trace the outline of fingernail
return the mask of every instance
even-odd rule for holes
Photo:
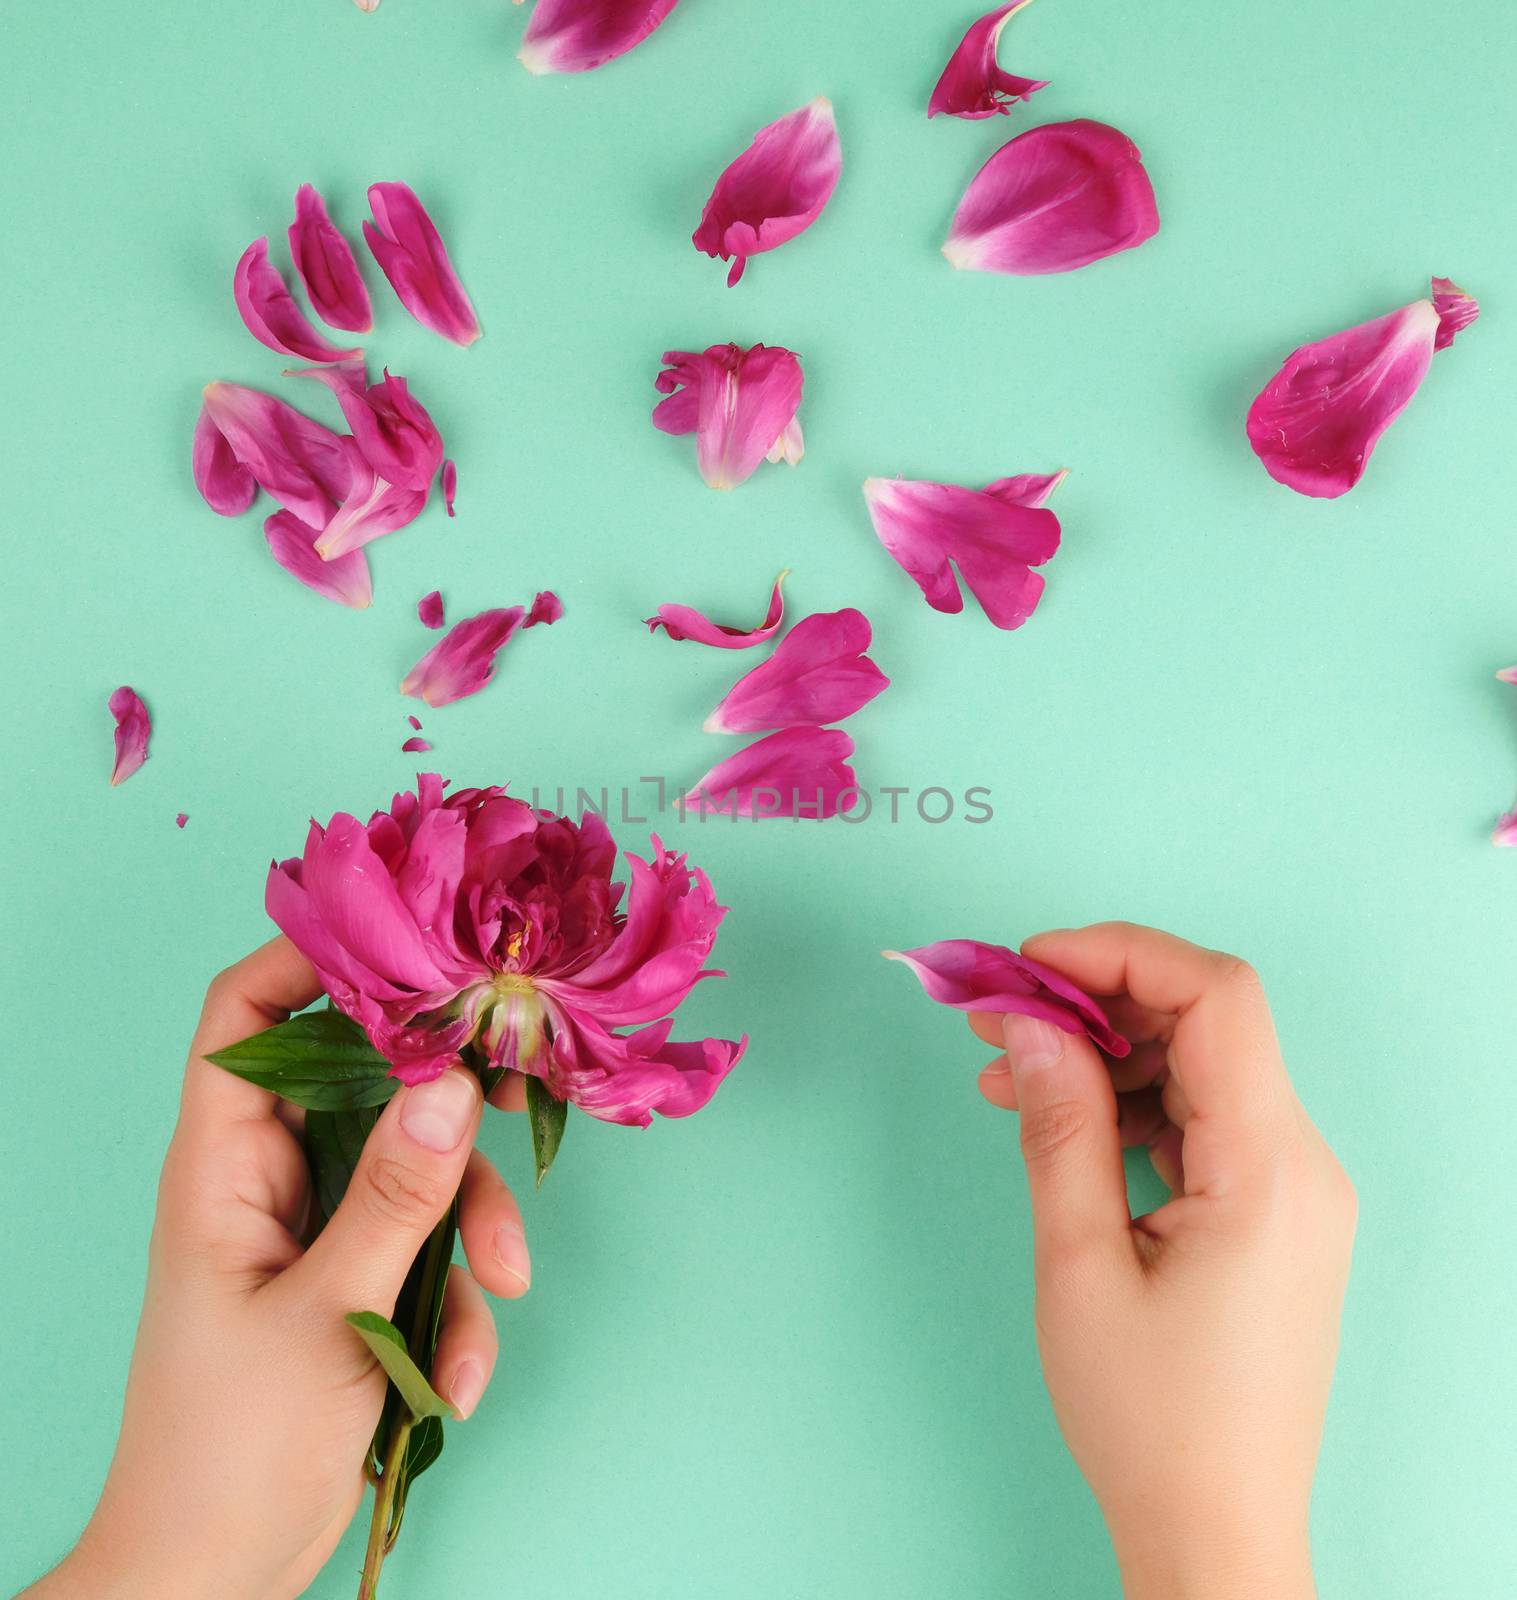
[[[504,1223],[498,1228],[494,1237],[494,1252],[497,1260],[502,1269],[519,1280],[524,1290],[530,1286],[531,1276],[530,1258],[524,1235],[520,1227],[512,1223]]]
[[[466,1419],[472,1414],[482,1396],[485,1384],[484,1372],[477,1362],[466,1359],[456,1371],[449,1390],[448,1400],[460,1417]]]
[[[1012,1071],[1019,1077],[1028,1072],[1042,1070],[1058,1062],[1064,1053],[1064,1035],[1061,1030],[1040,1018],[1017,1014],[1008,1014],[1002,1021],[1007,1053]]]
[[[981,1070],[981,1076],[992,1076],[1009,1075],[1011,1068],[1007,1056],[1003,1054],[986,1063]]]
[[[464,1137],[473,1121],[476,1097],[472,1083],[462,1071],[450,1069],[432,1081],[413,1086],[405,1092],[400,1114],[400,1124],[407,1136],[427,1150],[440,1154],[453,1151]]]

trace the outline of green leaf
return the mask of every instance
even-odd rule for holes
[[[413,1428],[409,1437],[404,1466],[407,1486],[436,1461],[442,1450],[444,1441],[444,1430],[442,1420],[436,1417],[427,1417],[420,1420]]]
[[[536,1173],[536,1184],[540,1187],[557,1154],[566,1121],[567,1102],[556,1098],[537,1076],[527,1075],[525,1079],[527,1109],[531,1131]]]
[[[348,1314],[345,1319],[359,1334],[381,1365],[415,1419],[450,1417],[456,1415],[451,1407],[436,1394],[409,1354],[404,1336],[391,1322],[374,1312],[362,1311]]]
[[[309,1110],[304,1120],[304,1140],[313,1180],[313,1186],[321,1222],[329,1221],[343,1197],[368,1135],[380,1115],[381,1107],[373,1106],[352,1110],[329,1111]]]
[[[348,1111],[381,1105],[392,1096],[399,1084],[390,1075],[390,1063],[372,1047],[362,1029],[343,1014],[327,1009],[300,1014],[207,1057],[212,1062],[311,1111]]]

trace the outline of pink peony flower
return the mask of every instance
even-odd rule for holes
[[[996,60],[1000,37],[1008,20],[1031,0],[1013,0],[977,20],[965,34],[944,69],[932,95],[928,112],[929,118],[942,114],[973,120],[1010,112],[1012,104],[1026,100],[1036,91],[1048,86],[1046,82],[1019,77],[1002,70]]]
[[[708,347],[704,352],[668,351],[661,357],[666,367],[654,381],[658,392],[668,397],[655,406],[652,419],[658,429],[672,435],[696,434],[698,467],[705,482],[715,489],[730,489],[745,481],[764,460],[794,465],[803,455],[803,441],[797,415],[804,383],[800,359],[790,350],[758,344],[746,350],[733,343]]]
[[[534,809],[498,788],[464,789],[445,797],[443,779],[423,773],[414,794],[402,793],[365,825],[346,813],[310,828],[303,856],[272,865],[265,898],[270,917],[312,963],[336,1006],[361,1025],[401,1081],[415,1083],[439,1076],[467,1046],[490,1063],[540,1078],[551,1093],[606,1121],[646,1126],[654,1113],[681,1117],[704,1106],[746,1047],[746,1039],[671,1042],[672,1014],[699,980],[723,975],[705,967],[724,914],[706,876],[655,840],[650,861],[629,854],[631,892],[613,880],[616,849],[603,820],[592,812],[579,823]]]

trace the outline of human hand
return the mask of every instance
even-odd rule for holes
[[[1098,997],[1134,1049],[1123,1061],[1106,1061],[1091,1043],[1024,1016],[970,1015],[975,1034],[1007,1051],[982,1070],[979,1087],[993,1105],[1019,1111],[1033,1217],[1038,1346],[1059,1426],[1106,1517],[1129,1600],[1293,1600],[1314,1595],[1307,1530],[1309,1497],[1334,1363],[1356,1216],[1354,1189],[1291,1089],[1259,979],[1245,963],[1150,929],[1115,923],[1038,935],[1021,948]],[[1174,1197],[1148,1217],[1129,1218],[1121,1145],[1145,1146]]]
[[[495,1364],[497,1332],[480,1288],[515,1297],[528,1289],[530,1266],[517,1203],[492,1166],[472,1146],[482,1107],[479,1082],[462,1069],[395,1094],[376,1123],[340,1207],[306,1248],[311,1203],[309,1173],[293,1108],[203,1058],[309,1004],[320,992],[311,968],[282,936],[221,974],[210,987],[188,1062],[179,1119],[162,1171],[144,1306],[128,1383],[120,1438],[101,1501],[75,1552],[28,1593],[34,1599],[254,1600],[301,1594],[333,1551],[364,1494],[363,1462],[385,1398],[385,1376],[343,1315],[362,1308],[391,1314],[409,1266],[461,1186],[459,1229],[471,1271],[450,1269],[432,1386],[466,1418],[478,1403]]]

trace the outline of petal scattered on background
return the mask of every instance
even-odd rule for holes
[[[247,510],[257,493],[257,483],[252,473],[238,459],[230,444],[203,407],[197,421],[192,448],[192,474],[198,490],[212,510],[223,516],[236,516]]]
[[[1495,675],[1498,680],[1510,684],[1517,684],[1517,666],[1499,670]]]
[[[733,261],[727,280],[730,287],[740,280],[749,257],[771,250],[800,234],[816,220],[832,195],[841,172],[841,153],[831,101],[821,97],[759,130],[747,150],[720,174],[691,242],[710,257]]]
[[[671,640],[680,641],[688,639],[722,649],[745,649],[765,642],[777,632],[782,624],[784,612],[782,584],[790,569],[783,569],[776,578],[765,615],[761,622],[751,629],[742,629],[713,623],[702,613],[690,607],[669,603],[659,606],[656,616],[644,619],[651,632],[665,631]]]
[[[993,624],[1006,630],[1020,627],[1032,613],[1042,594],[1045,580],[1030,569],[1049,560],[1059,548],[1059,519],[1041,504],[1066,474],[1030,475],[999,480],[982,491],[940,483],[872,478],[864,484],[864,493],[874,528],[883,546],[920,588],[930,607],[953,614],[964,609],[959,577],[967,585]]]
[[[110,779],[111,786],[119,785],[137,771],[147,758],[151,727],[151,720],[145,704],[135,690],[123,685],[111,695],[108,703],[110,712],[115,721],[114,742],[115,759]]]
[[[677,0],[537,0],[518,57],[532,74],[569,73],[593,70],[626,53],[647,38],[671,13]]]
[[[408,715],[407,720],[412,728],[417,731],[421,731],[422,725],[419,719],[413,715]]]
[[[561,601],[554,591],[542,591],[537,593],[522,626],[528,628],[538,625],[551,625],[562,618],[565,611]]]
[[[287,234],[293,263],[314,311],[327,325],[366,335],[372,330],[372,305],[349,242],[330,220],[323,198],[311,184],[303,184],[295,196],[295,220]]]
[[[406,310],[425,327],[464,347],[473,343],[481,333],[477,315],[453,267],[435,225],[415,193],[405,183],[388,182],[371,185],[367,194],[375,222],[363,224],[363,233],[372,253]]]
[[[180,812],[176,814],[175,821],[177,827],[182,830],[186,825],[189,818],[188,814]]]
[[[401,683],[401,693],[437,707],[474,694],[491,682],[497,655],[520,626],[526,613],[521,606],[488,610],[460,621],[416,663]]]
[[[1014,1013],[1038,1018],[1072,1034],[1085,1036],[1111,1057],[1126,1057],[1131,1044],[1113,1029],[1100,1006],[1060,973],[1003,946],[962,939],[941,941],[908,951],[884,951],[885,958],[902,962],[916,975],[928,996],[939,1003],[969,1012]]]
[[[340,604],[356,609],[366,609],[372,602],[371,575],[365,555],[358,549],[326,561],[314,549],[319,533],[286,510],[281,510],[265,520],[264,532],[271,554],[282,568],[317,593]]]
[[[944,114],[971,120],[1010,112],[1012,105],[1046,86],[1047,82],[1023,78],[1003,71],[996,62],[1000,36],[1009,19],[1031,0],[1013,0],[979,19],[968,29],[945,67],[929,102],[928,117]]]
[[[447,516],[451,518],[455,516],[455,507],[457,476],[456,463],[451,459],[445,459],[442,465],[440,477],[440,484]]]
[[[1341,496],[1358,482],[1381,436],[1409,402],[1426,375],[1433,356],[1479,315],[1476,302],[1445,279],[1434,279],[1432,296],[1294,351],[1251,404],[1246,423],[1249,443],[1271,477],[1304,496],[1327,498]]]
[[[422,597],[417,606],[417,616],[424,626],[430,629],[440,629],[444,626],[445,617],[443,601],[439,591],[434,590]]]
[[[377,10],[382,0],[355,0],[355,3],[362,12],[371,13]]]
[[[1125,134],[1104,124],[1084,119],[1038,126],[1016,137],[992,155],[972,181],[957,209],[943,253],[956,268],[1031,276],[1070,271],[1141,244],[1158,232],[1159,222],[1153,190],[1137,148]]]
[[[361,356],[362,350],[334,348],[317,332],[293,300],[278,270],[268,261],[266,237],[254,241],[239,260],[234,275],[234,300],[246,326],[256,339],[275,352],[312,362],[331,363]]]
[[[888,687],[890,681],[865,653],[872,638],[869,620],[856,609],[847,608],[834,612],[814,613],[797,622],[768,659],[751,670],[732,687],[705,723],[705,731],[715,733],[752,732],[837,722],[853,714]]]
[[[817,820],[830,817],[849,807],[857,794],[856,776],[848,761],[854,750],[854,742],[843,730],[809,727],[787,729],[771,734],[722,761],[705,774],[679,802],[681,807],[703,813],[755,818],[791,817]]]
[[[1492,844],[1502,847],[1517,847],[1517,808],[1501,816],[1492,834]]]
[[[433,748],[430,743],[424,739],[417,737],[412,737],[405,740],[401,748],[403,753],[424,753],[429,751]]]
[[[320,533],[315,546],[317,555],[324,561],[337,560],[360,550],[364,545],[408,525],[418,517],[428,501],[427,490],[398,487],[376,474],[354,438],[344,440],[352,463],[349,492]]]
[[[267,393],[228,383],[215,381],[203,390],[204,414],[223,436],[234,458],[246,468],[260,487],[309,526],[324,527],[348,492],[351,472],[347,440]]]
[[[800,359],[789,349],[756,345],[746,351],[732,343],[712,346],[703,352],[666,352],[662,358],[666,368],[655,380],[656,390],[667,397],[653,409],[653,423],[662,431],[676,435],[696,433],[698,465],[703,478],[710,487],[729,490],[744,481],[785,437],[795,420],[804,385]]]
[[[410,392],[406,378],[384,371],[381,381],[368,385],[361,363],[352,362],[335,366],[315,367],[286,372],[286,376],[308,377],[322,383],[334,393],[362,457],[385,484],[426,494],[442,463],[444,450],[443,440],[429,413]]]

